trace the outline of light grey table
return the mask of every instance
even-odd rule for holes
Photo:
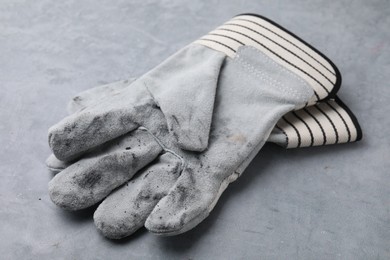
[[[390,156],[388,131],[390,127],[390,3],[386,1],[239,1],[119,0],[53,1],[1,0],[0,5],[0,228],[0,259],[267,259],[390,259]],[[212,29],[232,16],[244,12],[256,12],[280,23],[318,48],[337,64],[343,76],[343,84],[339,94],[356,114],[363,128],[364,138],[360,143],[314,148],[287,150],[267,144],[239,180],[229,187],[210,216],[194,230],[176,237],[157,237],[143,230],[123,241],[116,242],[105,239],[96,231],[91,218],[93,209],[77,213],[66,213],[52,204],[47,193],[47,184],[52,176],[43,164],[50,152],[47,143],[47,128],[66,115],[65,108],[67,101],[78,92],[97,85],[139,75],[156,65],[176,50]]]

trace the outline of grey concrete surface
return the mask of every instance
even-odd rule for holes
[[[135,1],[113,0],[55,1],[0,0],[0,212],[0,259],[390,259],[390,155],[388,131],[390,124],[390,1],[327,1],[315,0],[283,1],[217,1],[143,0]],[[105,239],[96,231],[92,219],[93,209],[75,213],[65,212],[53,205],[48,197],[47,184],[52,176],[43,163],[50,153],[47,143],[47,128],[65,116],[65,104],[76,93],[96,85],[139,75],[156,65],[173,52],[236,14],[253,11],[277,21],[321,50],[337,64],[343,76],[343,84],[339,94],[356,114],[364,131],[364,139],[360,143],[304,149],[285,150],[273,145],[266,145],[237,182],[233,183],[224,194],[209,218],[192,231],[176,237],[157,237],[142,229],[129,239],[117,242]]]

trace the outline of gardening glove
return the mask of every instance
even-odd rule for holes
[[[263,144],[279,118],[289,111],[300,108],[316,99],[310,80],[306,80],[296,70],[285,64],[280,64],[279,57],[249,46],[239,47],[234,58],[225,59],[219,81],[209,145],[208,149],[200,154],[183,149],[169,131],[166,116],[157,106],[152,106],[146,115],[155,120],[149,121],[144,118],[138,120],[140,127],[126,135],[107,144],[105,149],[99,147],[89,156],[73,164],[53,178],[49,186],[51,197],[55,203],[65,208],[78,209],[90,206],[104,198],[116,187],[130,179],[141,168],[146,166],[135,179],[115,191],[100,205],[95,214],[95,222],[100,230],[108,237],[119,238],[132,233],[138,222],[145,222],[140,215],[147,216],[145,225],[150,231],[160,234],[175,234],[183,232],[193,227],[206,217],[227,185],[238,177]],[[138,196],[121,204],[114,195],[126,190]],[[138,188],[125,189],[135,184]],[[129,196],[116,195],[121,197],[132,198],[131,193]],[[112,214],[115,209],[125,210]],[[138,181],[142,175],[146,182]],[[241,86],[247,86],[243,92]],[[153,177],[155,181],[146,180]],[[153,159],[152,164],[145,166]],[[163,155],[157,156],[163,150]],[[149,191],[155,191],[153,196]]]
[[[237,49],[241,46],[253,46],[267,56],[299,77],[313,88],[315,95],[307,104],[312,104],[334,94],[340,86],[341,80],[340,74],[332,62],[308,44],[266,18],[254,15],[239,15],[205,36],[180,50],[158,66],[135,81],[116,95],[104,100],[100,103],[66,118],[49,129],[49,145],[58,159],[65,161],[74,159],[90,149],[124,134],[137,128],[143,120],[149,116],[149,110],[157,106],[165,115],[169,131],[180,148],[193,151],[202,151],[207,148],[213,106],[219,72],[225,59],[235,57]]]
[[[158,107],[151,107],[148,117],[153,117],[153,121],[146,120],[135,130],[108,145],[106,151],[99,150],[95,153],[91,153],[92,157],[83,159],[68,167],[53,178],[49,184],[49,190],[52,201],[62,207],[74,210],[89,207],[103,199],[115,188],[129,180],[136,172],[145,167],[150,175],[157,175],[161,179],[157,182],[147,182],[155,185],[149,187],[143,187],[129,208],[129,201],[125,202],[114,217],[116,226],[112,225],[112,215],[118,202],[115,195],[109,196],[99,207],[94,215],[96,225],[108,237],[122,237],[128,234],[124,230],[133,232],[132,228],[142,206],[146,203],[148,212],[150,202],[157,202],[147,218],[145,224],[146,228],[153,233],[171,235],[182,233],[194,227],[208,215],[227,186],[238,177],[261,148],[279,119],[288,112],[301,107],[309,101],[315,93],[306,82],[253,47],[245,46],[238,49],[235,58],[226,60],[220,74],[208,148],[203,152],[196,153],[182,149],[175,144],[174,137],[168,130],[168,125],[164,115]],[[166,195],[163,191],[167,183],[171,184]],[[147,172],[142,178],[149,177]],[[125,221],[118,223],[118,218]],[[121,188],[114,193],[121,192]]]
[[[155,162],[154,166],[141,171],[134,179],[109,195],[99,207],[95,218],[96,224],[108,238],[120,238],[130,235],[138,229],[144,226],[146,220],[156,204],[157,200],[141,204],[144,192],[152,197],[158,197],[168,193],[169,189],[173,186],[180,174],[173,174],[169,171],[164,172],[158,171],[154,172],[153,168],[174,167],[178,165],[167,166],[162,159],[159,163]],[[361,137],[360,127],[355,117],[349,109],[338,99],[334,100],[322,101],[315,105],[308,107],[309,114],[303,109],[291,112],[280,119],[267,141],[276,143],[287,148],[308,146],[309,144],[314,145],[328,144],[338,139],[338,143],[358,141]],[[103,97],[126,85],[127,81],[121,81],[85,91],[76,96],[68,105],[68,112],[73,113],[100,100]],[[54,172],[60,172],[73,163],[60,161],[52,155],[45,161],[49,169]],[[326,127],[331,121],[337,130]],[[109,152],[106,147],[101,153],[108,156]],[[165,154],[159,158],[167,158],[167,163],[169,155]],[[122,229],[115,228],[122,225]],[[156,186],[159,189],[151,189]],[[132,215],[126,215],[125,211]]]

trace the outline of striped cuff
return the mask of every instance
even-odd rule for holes
[[[347,106],[337,97],[334,99],[324,101],[312,106],[304,108],[300,110],[291,112],[282,117],[278,122],[275,128],[279,130],[285,137],[285,142],[277,142],[278,144],[288,148],[294,148],[326,145],[333,144],[353,142],[361,140],[362,136],[362,131],[356,118]]]
[[[329,97],[333,97],[340,87],[341,81],[341,76],[336,66],[326,57],[313,47],[292,33],[267,18],[253,14],[243,14],[235,17],[221,26],[194,42],[224,53],[230,57],[234,57],[237,50],[240,46],[247,45],[255,47],[264,53],[276,62],[298,75],[302,78],[314,89],[315,95],[308,105],[310,105]]]

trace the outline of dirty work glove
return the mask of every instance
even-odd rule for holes
[[[338,98],[320,102],[315,105],[295,111],[290,112],[284,116],[278,122],[267,141],[272,142],[287,148],[303,147],[307,146],[349,142],[357,141],[361,139],[361,130],[356,118],[340,99]],[[123,186],[109,196],[102,205],[107,205],[98,208],[106,218],[103,222],[97,216],[96,220],[97,226],[108,226],[102,231],[108,236],[114,238],[118,238],[129,235],[133,232],[142,227],[157,201],[153,201],[143,207],[133,206],[140,203],[138,200],[143,197],[142,194],[147,190],[151,197],[156,197],[158,193],[167,194],[169,190],[174,184],[179,176],[178,174],[163,173],[159,172],[154,173],[149,169],[140,172],[132,181]],[[120,89],[128,85],[134,79],[130,79],[90,89],[79,94],[68,104],[68,113],[74,113],[98,102],[103,98],[113,94]],[[54,172],[60,172],[73,163],[60,161],[52,155],[45,161],[49,169]],[[120,211],[133,212],[137,217],[137,219],[130,219]],[[116,227],[122,223],[126,223],[120,232],[112,232],[111,227]],[[164,186],[157,190],[150,190],[150,187],[155,187],[159,184]],[[100,157],[104,154],[108,156],[110,152],[103,148]],[[329,127],[331,121],[335,128]]]
[[[315,95],[307,104],[312,104],[334,94],[339,88],[341,81],[340,73],[334,64],[311,46],[266,18],[254,15],[239,15],[193,43],[180,50],[158,66],[135,81],[115,96],[106,99],[99,104],[72,115],[63,120],[49,129],[49,144],[55,156],[59,159],[65,161],[74,159],[86,151],[135,129],[148,117],[150,108],[157,106],[164,113],[167,123],[169,132],[175,137],[175,141],[180,148],[193,151],[203,151],[207,146],[217,81],[222,64],[226,57],[233,58],[239,46],[252,46],[259,50],[276,62],[290,70],[312,87]]]
[[[177,234],[192,228],[207,216],[228,184],[239,176],[264,143],[279,118],[291,110],[299,108],[317,98],[314,82],[301,74],[310,75],[310,68],[307,73],[302,73],[307,66],[295,57],[283,57],[270,50],[274,47],[269,46],[264,50],[259,46],[250,47],[246,45],[232,49],[237,53],[226,58],[220,74],[208,149],[200,154],[185,150],[177,144],[175,136],[171,134],[164,111],[157,106],[148,107],[144,117],[137,119],[138,128],[121,137],[106,144],[105,150],[98,148],[89,156],[73,164],[53,178],[49,185],[51,198],[56,204],[69,209],[78,209],[90,206],[107,196],[111,191],[131,178],[140,168],[144,167],[135,179],[118,189],[104,200],[95,213],[95,222],[99,229],[108,237],[117,238],[131,234],[144,216],[148,215],[145,225],[150,231],[160,234]],[[121,192],[132,192],[122,204],[115,196]],[[249,18],[257,19],[272,28],[273,24],[261,18],[245,15]],[[147,178],[156,178],[154,183]],[[146,182],[138,181],[141,176]]]
[[[115,238],[125,236],[133,232],[134,222],[141,221],[139,214],[145,211],[150,213],[145,222],[146,228],[153,233],[171,235],[184,232],[194,227],[208,215],[227,186],[238,177],[261,148],[278,120],[287,112],[301,107],[311,99],[314,94],[312,88],[301,79],[253,47],[245,46],[238,49],[236,58],[226,60],[219,79],[209,143],[207,150],[199,153],[184,150],[176,145],[169,131],[164,115],[158,107],[151,108],[150,114],[154,119],[153,124],[145,124],[121,138],[110,143],[105,152],[98,151],[91,154],[93,157],[83,159],[70,166],[53,178],[49,185],[50,196],[57,205],[71,209],[85,208],[98,202],[108,195],[118,184],[122,184],[132,175],[143,167],[145,172],[141,179],[154,178],[138,191],[129,185],[117,190],[101,203],[94,215],[96,226],[108,237]],[[120,203],[117,197],[121,197],[120,192],[137,192],[137,197],[130,195],[129,199]]]

